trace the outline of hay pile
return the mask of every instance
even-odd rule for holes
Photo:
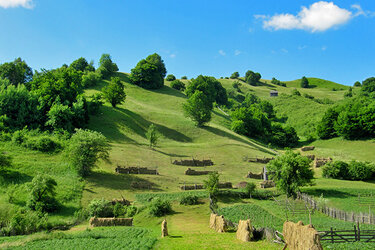
[[[194,166],[198,167],[209,166],[213,166],[214,164],[211,159],[207,160],[201,160],[194,159],[190,160],[175,160],[171,163],[175,165],[186,166]]]
[[[263,179],[263,173],[258,174],[252,173],[250,170],[246,176],[246,178],[261,179]]]
[[[228,224],[227,222],[222,215],[220,216],[216,214],[211,214],[210,219],[210,224],[209,222],[210,228],[211,228],[215,230],[217,232],[227,232],[228,228]]]
[[[328,157],[329,158],[315,158],[314,163],[314,167],[317,168],[323,166],[327,163],[332,162],[332,158]]]
[[[311,160],[315,160],[315,155],[307,155],[305,156]]]
[[[115,168],[116,173],[125,174],[144,174],[157,175],[159,174],[157,170],[153,169],[149,169],[145,167],[125,167],[117,166],[116,170]]]
[[[315,146],[305,146],[300,149],[302,151],[310,151],[315,149]]]
[[[113,205],[117,205],[115,204],[120,203],[121,205],[128,206],[131,204],[130,201],[129,201],[124,198],[120,199],[112,199],[111,204]]]
[[[168,236],[167,222],[166,219],[164,219],[161,224],[161,231],[162,233],[161,237],[165,237]]]
[[[150,189],[152,188],[151,184],[147,181],[132,181],[130,185],[132,188],[137,189]]]
[[[132,226],[133,218],[102,218],[92,217],[89,221],[90,226],[96,227],[109,226]]]
[[[238,228],[236,234],[237,239],[241,240],[242,241],[248,242],[249,241],[253,238],[253,229],[251,225],[251,221],[249,220],[240,220],[238,226]]]
[[[275,185],[274,181],[270,180],[266,180],[260,183],[260,185],[261,188],[270,188],[275,187]]]
[[[213,172],[215,171],[200,171],[194,170],[190,168],[189,168],[185,171],[185,175],[207,175]]]
[[[283,228],[283,233],[284,239],[289,249],[294,250],[301,250],[305,249],[314,250],[321,250],[323,249],[320,242],[320,238],[318,232],[310,225],[305,226],[300,220],[298,223],[289,222],[285,222]]]

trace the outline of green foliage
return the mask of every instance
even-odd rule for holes
[[[339,114],[334,108],[329,108],[325,113],[320,123],[318,123],[317,128],[317,135],[322,139],[327,139],[332,138],[336,136],[336,132],[334,126]]]
[[[239,90],[239,89],[242,84],[238,81],[234,81],[232,84],[232,87],[235,89]]]
[[[124,86],[119,77],[112,77],[110,82],[109,85],[103,88],[102,91],[104,99],[111,103],[112,107],[116,107],[117,105],[122,103],[125,101],[126,95],[124,90]]]
[[[245,79],[246,83],[247,83],[253,86],[257,86],[259,82],[260,78],[261,80],[261,75],[260,73],[256,73],[250,70],[248,70],[245,75]]]
[[[154,147],[158,144],[157,143],[159,136],[158,132],[154,124],[151,124],[148,129],[146,133],[146,138],[148,139],[150,148]]]
[[[29,193],[29,199],[27,204],[30,209],[40,212],[54,212],[59,208],[59,204],[55,197],[56,193],[55,189],[57,185],[56,181],[52,178],[48,176],[42,175],[38,175],[33,178],[32,182],[28,185]]]
[[[5,170],[6,168],[11,167],[12,164],[11,157],[3,152],[0,152],[0,175],[1,173],[1,172]]]
[[[186,80],[187,80],[187,76],[182,76],[181,79]]]
[[[281,124],[277,123],[273,123],[271,127],[272,133],[271,142],[275,145],[283,147],[289,147],[296,146],[299,140],[299,138],[294,128],[290,126],[285,126],[284,128]]]
[[[83,75],[82,78],[82,86],[85,88],[91,87],[97,85],[97,84],[101,79],[101,75],[97,72],[88,71],[88,72]]]
[[[302,87],[300,88],[309,88],[309,81],[308,80],[304,75],[301,80],[300,86]]]
[[[109,145],[105,137],[101,133],[94,131],[87,130],[77,129],[69,141],[66,151],[66,158],[70,163],[76,170],[80,176],[86,176],[90,174],[92,168],[96,166],[96,162],[100,159],[107,159],[108,157]]]
[[[79,58],[71,63],[69,67],[70,67],[78,71],[83,71],[81,72],[88,71],[95,71],[95,69],[93,65],[88,63],[86,59],[82,57]]]
[[[102,94],[100,93],[96,93],[89,97],[90,98],[88,102],[88,113],[92,115],[95,115],[99,113],[100,107],[102,107],[104,103],[102,100]]]
[[[169,74],[168,76],[167,74],[166,80],[168,81],[172,81],[176,80],[176,78],[173,74]]]
[[[252,182],[248,183],[247,183],[245,187],[245,192],[247,196],[251,198],[254,193],[256,190],[256,184]]]
[[[28,234],[48,229],[50,226],[48,220],[47,214],[41,216],[39,213],[23,209],[20,209],[10,218],[6,226],[0,229],[0,235],[5,236],[10,236]]]
[[[297,89],[293,89],[293,90],[291,94],[295,96],[301,96],[301,94]]]
[[[375,77],[372,77],[368,78],[362,82],[361,92],[365,94],[367,94],[375,92]]]
[[[298,153],[295,153],[289,150],[284,154],[279,156],[267,164],[267,170],[268,168],[270,178],[275,182],[277,189],[281,191],[286,193],[288,197],[292,196],[295,197],[297,192],[300,187],[313,184],[314,173],[310,166],[311,160],[306,157],[302,156]]]
[[[264,135],[266,131],[269,131],[270,127],[270,122],[263,112],[255,105],[251,105],[250,107],[242,107],[232,112],[232,116],[233,120],[232,124],[232,128],[236,130],[233,131],[240,133],[241,132],[245,135],[252,137],[260,137]],[[241,120],[243,122],[237,122]]]
[[[27,125],[34,128],[38,126],[40,117],[40,114],[38,110],[38,96],[34,93],[29,92],[24,85],[20,84],[18,86],[10,85],[11,86],[0,85],[0,116],[2,116],[3,129],[16,130],[21,129]]]
[[[111,76],[111,75],[119,70],[117,65],[112,60],[111,56],[108,54],[102,54],[102,55],[99,62],[99,66],[97,70],[98,73],[105,79]]]
[[[44,152],[53,152],[62,147],[61,146],[58,142],[57,142],[49,137],[50,136],[40,136],[28,138],[24,144],[25,147],[30,149],[39,151]]]
[[[57,130],[61,129],[72,132],[74,129],[74,127],[72,123],[74,113],[68,105],[64,105],[59,102],[53,104],[51,108],[48,112],[47,115],[48,119],[45,125],[49,127],[53,130]]]
[[[171,204],[168,200],[164,200],[157,198],[153,200],[148,207],[149,214],[153,216],[160,217],[165,215],[170,214],[173,212]]]
[[[349,87],[348,91],[344,94],[344,97],[348,98],[353,97],[353,91],[352,87]]]
[[[154,53],[154,54],[150,55],[145,59],[140,60],[134,69],[131,70],[130,81],[131,79],[132,83],[146,89],[158,89],[164,86],[164,78],[166,74],[166,70],[164,62],[158,54]]]
[[[358,81],[356,81],[353,86],[356,87],[361,87],[362,86],[360,82]]]
[[[170,85],[172,88],[183,91],[186,89],[185,85],[182,81],[178,80],[173,80]]]
[[[174,201],[178,201],[185,197],[190,196],[196,196],[199,198],[208,198],[208,193],[205,191],[183,191],[185,192],[169,193],[139,193],[135,194],[136,200],[140,202],[148,202],[155,198],[159,198],[163,200]]]
[[[190,97],[196,92],[199,91],[203,92],[206,97],[211,103],[215,102],[220,105],[226,105],[228,101],[228,99],[227,94],[225,89],[218,80],[217,80],[213,77],[212,77],[200,75],[196,78],[191,80],[190,84],[187,86],[186,91],[187,96]]]
[[[211,172],[207,180],[204,180],[204,186],[207,191],[208,191],[210,200],[210,208],[212,212],[216,212],[216,211],[218,207],[217,203],[218,199],[219,189],[218,187],[219,183],[219,178],[220,176],[218,172]]]
[[[28,85],[28,83],[32,80],[33,74],[32,70],[27,64],[27,63],[20,58],[16,58],[13,62],[3,63],[5,64],[0,64],[0,79],[3,78],[9,80],[10,84],[15,85],[21,84],[25,84]]]
[[[239,72],[235,72],[231,74],[233,75],[230,76],[230,79],[238,79],[236,78],[240,77]]]
[[[198,204],[198,197],[193,195],[189,196],[185,196],[180,199],[180,205],[194,205]]]
[[[373,166],[372,166],[368,163],[356,161],[355,162],[354,160],[350,162],[348,168],[348,175],[351,181],[352,180],[368,180],[372,177],[373,173]]]
[[[315,97],[309,94],[305,93],[302,95],[306,98],[313,100]]]
[[[277,79],[273,77],[271,81],[272,84],[278,85],[284,87],[286,87],[286,84]]]
[[[189,98],[185,104],[183,104],[183,108],[186,116],[193,120],[196,124],[196,125],[200,127],[211,120],[212,103],[211,102],[204,93],[198,90],[193,93]]]
[[[326,164],[322,167],[322,175],[324,178],[343,179],[348,179],[349,177],[348,170],[349,164],[345,162],[341,161],[333,161],[335,162],[330,162]]]
[[[112,206],[111,202],[103,198],[101,199],[94,199],[89,203],[88,208],[89,215],[92,217],[111,217],[115,216],[115,217],[119,216],[119,213],[123,212],[127,212],[125,211],[121,211],[119,207],[117,206],[115,212],[114,206]],[[117,203],[118,204],[122,206],[121,204]],[[117,214],[114,213],[116,212]]]

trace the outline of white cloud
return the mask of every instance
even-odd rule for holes
[[[354,15],[354,17],[360,16],[371,17],[375,16],[375,12],[367,11],[363,10],[361,6],[358,4],[354,4],[350,6],[352,7],[351,8],[356,10],[357,11]]]
[[[234,53],[235,56],[237,56],[241,54],[242,52],[239,50],[235,50]]]
[[[176,57],[176,54],[170,54],[170,58],[172,58],[172,59]]]
[[[356,16],[356,14],[354,14],[350,11],[339,7],[332,2],[320,1],[314,3],[308,7],[302,6],[301,11],[297,15],[289,14],[279,14],[269,17],[263,17],[263,27],[266,29],[275,30],[288,29],[286,30],[298,29],[307,30],[312,32],[323,31],[327,30],[334,27],[347,23],[350,19]],[[351,8],[355,8],[358,10],[359,5],[354,5],[356,6]],[[254,17],[259,19],[259,15]]]
[[[32,0],[0,0],[0,7],[5,8],[9,8],[22,7],[26,8],[31,9],[34,7]]]
[[[220,50],[218,51],[220,55],[225,56],[227,54],[222,50]]]

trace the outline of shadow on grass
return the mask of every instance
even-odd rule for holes
[[[223,114],[221,111],[219,112],[215,110],[213,110],[212,113],[224,119],[229,122],[230,122],[232,121],[230,117]]]
[[[217,135],[241,142],[245,144],[258,150],[268,154],[274,155],[276,154],[269,150],[267,150],[250,141],[244,139],[240,137],[229,133],[224,131],[217,128],[211,127],[203,127],[201,128],[207,130],[207,131]]]
[[[168,86],[164,85],[161,89],[153,90],[153,92],[154,92],[167,95],[173,96],[181,98],[187,98],[187,96],[183,93],[180,91],[174,89]]]
[[[150,187],[146,189],[146,190],[161,191],[157,184],[145,179],[139,177],[134,175],[124,174],[119,174],[104,172],[93,172],[87,179],[93,186],[106,188],[118,191],[121,190],[138,190],[138,188],[132,188],[132,183],[140,183],[145,186]],[[145,190],[140,188],[140,190]]]
[[[191,157],[191,155],[183,155],[181,154],[167,153],[159,150],[155,148],[153,150],[164,155],[171,157]]]
[[[321,189],[317,188],[319,189],[308,189],[304,190],[304,192],[310,195],[317,197],[321,196],[322,193],[324,197],[325,198],[343,198],[341,199],[352,197],[357,197],[357,195],[353,194],[343,191],[336,190],[330,189]]]
[[[0,185],[4,185],[6,186],[12,184],[22,184],[31,181],[33,177],[24,173],[18,172],[20,171],[11,170],[7,169],[7,170],[0,171]]]

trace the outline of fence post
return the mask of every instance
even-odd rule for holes
[[[355,241],[357,241],[357,232],[355,224],[354,227],[354,231],[355,237]]]
[[[357,222],[358,234],[358,241],[360,241],[360,231],[359,222]]]
[[[334,243],[333,230],[332,226],[331,229],[331,243]]]

